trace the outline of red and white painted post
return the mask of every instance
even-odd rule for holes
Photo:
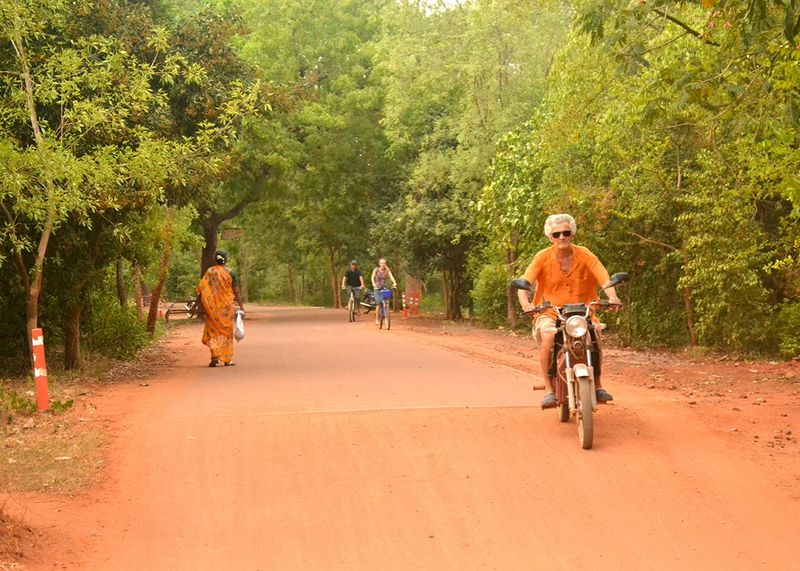
[[[46,365],[44,348],[43,333],[41,328],[36,328],[31,331],[32,341],[33,362],[35,382],[35,390],[37,406],[37,411],[42,412],[49,410],[49,397]]]
[[[407,319],[408,315],[407,308],[408,310],[407,302],[406,293],[404,290],[402,293],[402,317]]]

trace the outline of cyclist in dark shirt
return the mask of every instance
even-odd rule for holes
[[[358,267],[358,263],[355,259],[350,262],[350,267],[346,272],[342,280],[342,288],[347,290],[348,299],[351,291],[357,303],[359,302],[361,289],[365,287],[364,279],[362,274]]]

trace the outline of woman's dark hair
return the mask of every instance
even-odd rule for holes
[[[218,250],[215,255],[215,263],[218,265],[225,265],[227,261],[228,257],[228,253],[226,251],[222,250]]]

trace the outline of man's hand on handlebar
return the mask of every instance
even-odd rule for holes
[[[597,307],[602,310],[607,310],[616,312],[622,308],[623,304],[619,298],[612,298],[605,300],[598,300],[590,304]]]
[[[550,302],[544,299],[541,304],[537,305],[532,304],[530,301],[526,302],[521,302],[522,309],[524,314],[532,315],[535,314],[540,314],[552,306]]]

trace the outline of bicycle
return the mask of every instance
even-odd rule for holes
[[[388,288],[380,288],[381,299],[376,306],[376,311],[378,311],[379,317],[379,329],[383,328],[385,322],[387,332],[391,327],[391,306],[390,301],[392,297],[392,291]]]
[[[359,304],[357,303],[356,290],[360,292],[361,288],[349,287],[349,297],[347,305],[348,314],[349,322],[355,322]]]

